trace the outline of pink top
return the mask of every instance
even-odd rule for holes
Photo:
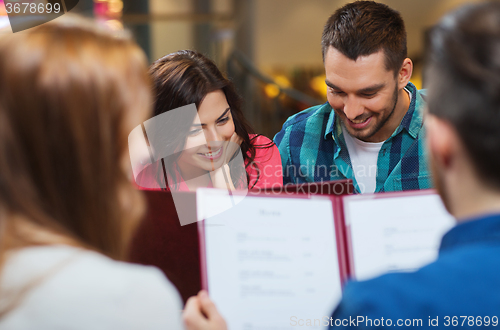
[[[283,185],[283,177],[281,159],[277,146],[268,138],[264,136],[250,135],[251,142],[255,149],[254,165],[258,167],[252,166],[247,167],[247,171],[249,176],[249,188],[260,189],[275,187]],[[140,173],[134,182],[139,189],[150,190],[162,190],[161,185],[157,182],[155,174],[157,167],[153,165],[148,167]],[[177,191],[189,191],[187,184],[183,181],[179,180]],[[212,187],[211,182],[208,187]]]
[[[247,168],[250,180],[249,181],[249,188],[261,189],[274,187],[283,185],[283,176],[281,159],[279,151],[276,145],[268,138],[262,135],[255,137],[255,135],[251,135],[250,138],[252,143],[255,147],[256,152],[254,162],[258,166],[258,171],[252,167]],[[258,146],[267,146],[272,143],[271,147],[262,149]],[[258,181],[254,187],[254,184],[258,177]]]

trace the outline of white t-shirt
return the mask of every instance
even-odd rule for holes
[[[378,159],[378,155],[382,146],[385,141],[374,143],[365,142],[353,137],[348,132],[342,124],[342,129],[344,133],[344,137],[353,169],[355,178],[359,186],[360,193],[374,193],[376,188],[377,165]],[[411,101],[412,94],[405,88]]]
[[[354,173],[359,189],[361,193],[374,193],[376,186],[377,164],[379,152],[384,142],[373,143],[365,142],[351,136],[343,126],[342,127],[344,133],[344,137]]]
[[[179,295],[174,287],[159,270],[153,267],[144,266],[115,261],[95,252],[62,245],[31,247],[22,249],[8,258],[1,274],[1,305],[3,309],[12,298],[9,292],[15,292],[28,286],[28,291],[22,295],[18,305],[0,320],[0,329],[19,330],[71,330],[75,329],[96,330],[160,329],[179,330],[183,329],[181,318],[182,303]]]

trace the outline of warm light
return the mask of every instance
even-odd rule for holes
[[[110,28],[110,29],[116,31],[125,29],[124,28],[122,22],[118,20],[108,20],[103,23]]]
[[[413,75],[410,81],[414,84],[417,89],[422,89],[422,81],[421,76],[420,74],[416,74],[414,75]]]
[[[110,19],[117,19],[122,16],[123,6],[123,0],[94,0],[94,15],[99,18]]]
[[[275,82],[281,87],[288,88],[292,85],[291,84],[289,80],[286,76],[282,75],[276,75],[274,78]]]
[[[121,14],[123,9],[123,2],[120,0],[114,0],[110,1],[109,2],[109,7],[108,7],[110,12],[116,14]]]
[[[123,24],[120,20],[122,16],[123,6],[123,0],[94,0],[94,15],[98,21],[102,23],[108,27],[112,30],[116,31],[124,29]]]
[[[267,96],[271,98],[274,98],[279,96],[281,92],[281,88],[287,88],[291,87],[291,83],[289,79],[286,76],[282,75],[276,75],[272,77],[275,82],[275,84],[267,84],[264,89]]]
[[[313,78],[310,83],[310,87],[316,92],[322,96],[326,98],[327,94],[327,87],[325,82],[326,78],[326,76],[325,75],[321,75]]]
[[[3,33],[7,31],[8,29],[6,28],[10,26],[10,22],[4,5],[4,1],[2,0],[0,0],[0,33]]]
[[[7,16],[6,7],[5,9],[4,1],[2,0],[0,0],[0,16]]]
[[[276,98],[280,93],[280,89],[278,85],[274,84],[267,84],[264,89],[264,90],[266,94],[269,98]]]

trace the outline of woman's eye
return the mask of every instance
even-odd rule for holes
[[[193,129],[189,131],[188,134],[189,135],[191,136],[196,135],[202,131],[202,129]]]
[[[223,118],[217,122],[219,123],[217,124],[224,124],[228,122],[229,121],[229,117],[225,117]]]

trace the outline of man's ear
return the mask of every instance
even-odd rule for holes
[[[428,149],[434,162],[442,168],[446,169],[450,167],[458,147],[458,137],[454,128],[450,123],[431,114],[427,113],[426,116],[427,143]]]
[[[400,90],[404,88],[408,83],[409,82],[412,75],[413,69],[413,64],[411,60],[412,59],[406,58],[404,61],[402,66],[398,74],[398,90]]]

